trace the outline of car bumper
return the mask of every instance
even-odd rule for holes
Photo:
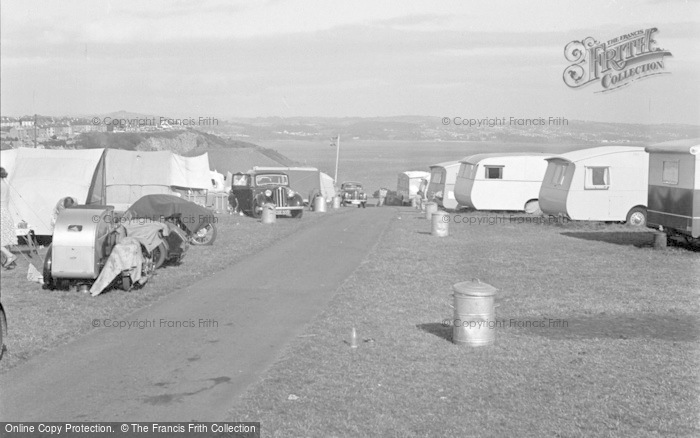
[[[367,202],[366,200],[347,199],[346,199],[344,201],[345,203],[349,203],[355,205]]]

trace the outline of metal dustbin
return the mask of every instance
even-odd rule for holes
[[[325,199],[321,196],[317,196],[313,201],[313,208],[314,212],[326,212],[326,203]]]
[[[275,204],[267,203],[262,206],[262,224],[271,224],[276,222],[276,217]]]
[[[431,233],[433,236],[440,237],[447,237],[449,234],[449,225],[450,217],[449,213],[439,211],[432,214]]]
[[[438,207],[437,203],[433,202],[428,202],[424,204],[425,206],[425,215],[426,219],[430,220],[432,219],[432,215],[438,211]]]
[[[339,209],[341,204],[341,198],[338,196],[334,196],[332,199],[332,208],[335,209]]]
[[[477,278],[470,281],[453,284],[454,309],[453,332],[453,344],[465,345],[474,347],[492,345],[495,340],[495,331],[497,323],[495,319],[494,302],[497,288],[482,282]]]

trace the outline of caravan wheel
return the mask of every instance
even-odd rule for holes
[[[540,209],[539,201],[537,200],[531,200],[526,203],[524,207],[524,211],[529,214],[540,215],[544,212]]]
[[[636,227],[642,227],[646,225],[646,220],[647,212],[645,208],[641,207],[635,207],[630,210],[627,216],[626,223],[631,226]]]

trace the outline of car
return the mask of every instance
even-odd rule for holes
[[[360,207],[365,208],[367,201],[367,196],[363,189],[363,187],[361,183],[353,181],[349,181],[341,183],[340,193],[341,201],[344,206],[349,205],[357,205],[359,209]]]
[[[290,188],[288,175],[282,172],[272,171],[250,171],[246,173],[238,173],[233,175],[230,200],[233,206],[235,200],[238,209],[247,215],[256,218],[261,218],[264,204],[273,204],[276,215],[288,215],[294,218],[302,218],[304,206],[303,197]]]

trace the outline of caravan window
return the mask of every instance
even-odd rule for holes
[[[485,170],[485,178],[488,179],[503,179],[503,170],[504,166],[484,166]]]
[[[663,161],[662,178],[662,183],[667,184],[677,185],[679,180],[679,161]]]
[[[585,167],[585,180],[584,189],[609,189],[609,167]]]
[[[462,178],[471,178],[472,176],[472,171],[473,165],[468,163],[461,163],[459,175]]]
[[[563,185],[566,174],[566,170],[568,169],[568,164],[560,163],[555,165],[554,172],[552,176],[551,183],[556,186]]]
[[[430,181],[437,184],[441,184],[442,182],[442,170],[438,169],[437,169],[432,172]]]

